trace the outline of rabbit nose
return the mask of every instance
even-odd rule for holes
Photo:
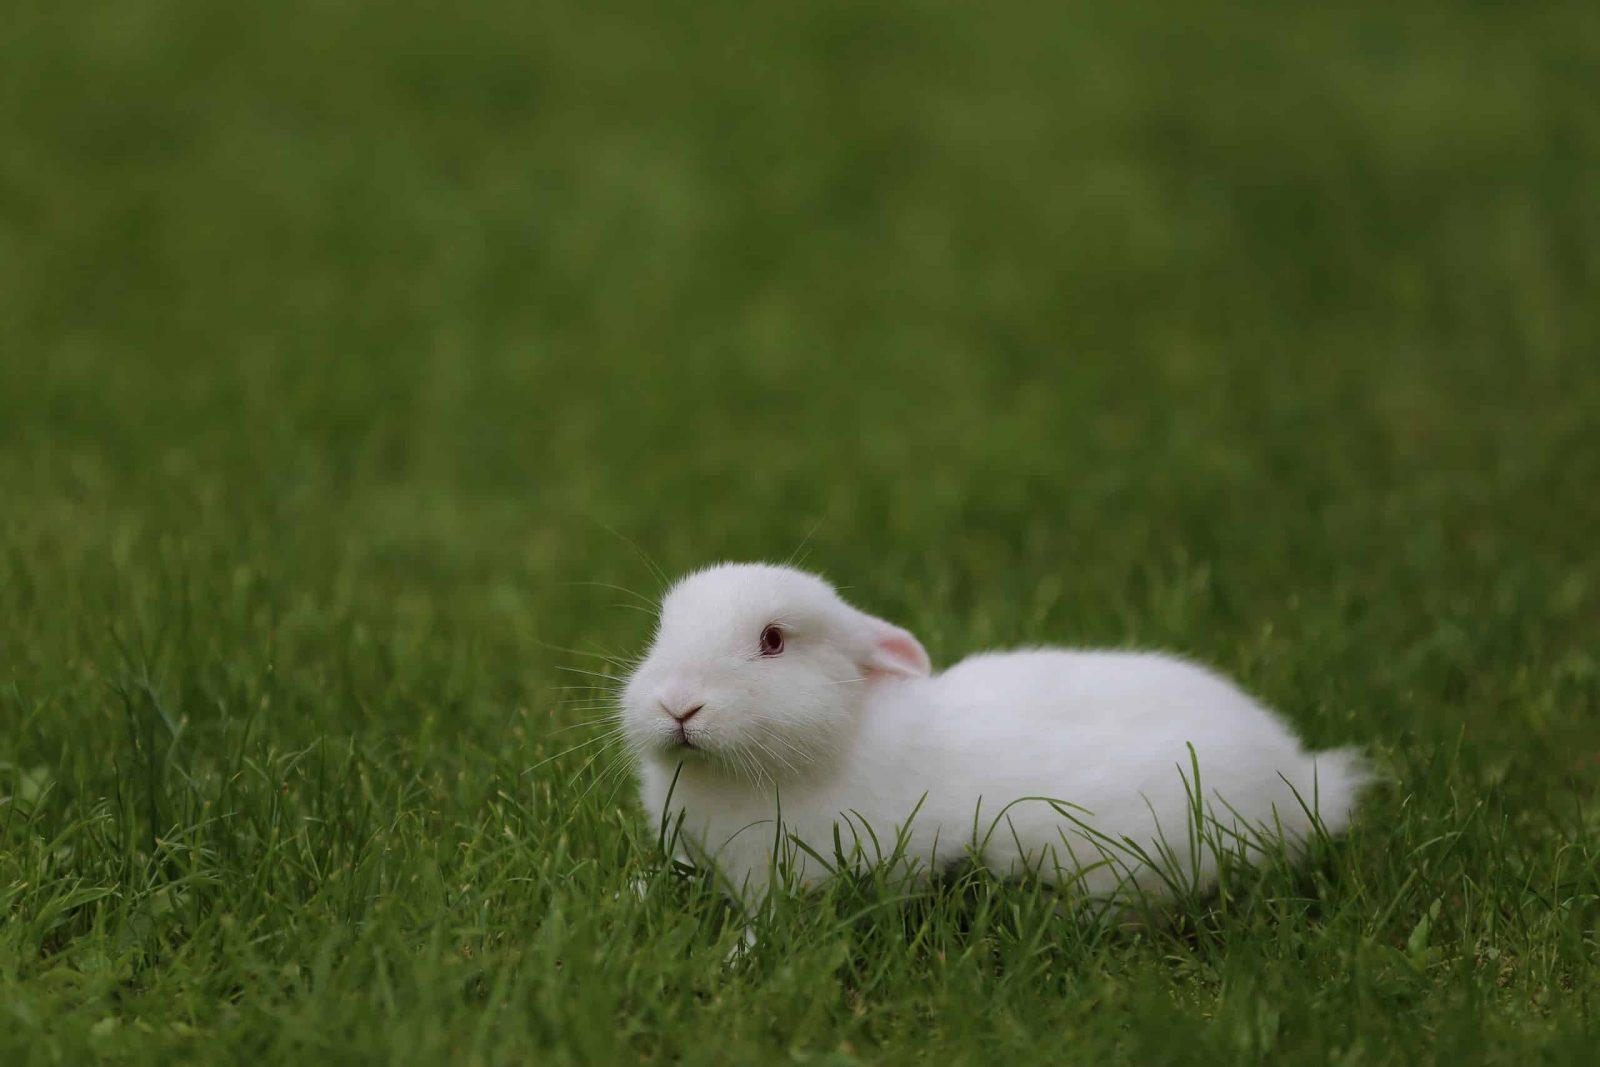
[[[703,704],[697,704],[680,711],[676,711],[663,704],[662,708],[673,720],[680,724],[685,723],[703,709]]]

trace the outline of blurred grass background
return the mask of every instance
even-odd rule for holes
[[[1600,391],[1599,8],[1590,3],[1345,5],[835,2],[768,10],[714,0],[688,5],[117,2],[10,5],[0,35],[0,798],[0,891],[9,913],[0,968],[0,1048],[11,1063],[336,1056],[399,1062],[870,1060],[980,1057],[1399,1062],[1586,1058],[1595,1046],[1596,785],[1600,783]],[[1396,778],[1309,917],[1228,928],[1214,941],[1112,946],[992,974],[957,956],[985,938],[935,923],[950,951],[871,942],[907,959],[886,977],[802,923],[780,973],[726,974],[715,900],[612,901],[650,852],[627,790],[574,757],[521,773],[581,736],[567,647],[632,652],[649,626],[592,581],[656,591],[630,540],[672,574],[720,558],[783,558],[798,547],[860,603],[917,629],[939,663],[996,643],[1155,644],[1233,671],[1319,743],[1369,743]]]

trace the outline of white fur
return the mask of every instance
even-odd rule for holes
[[[757,564],[724,564],[689,575],[667,593],[652,648],[628,682],[621,721],[635,752],[646,812],[681,830],[680,845],[696,860],[713,864],[731,891],[750,904],[765,894],[778,855],[803,885],[828,877],[828,868],[784,838],[798,840],[832,863],[836,828],[847,851],[860,840],[870,861],[903,833],[905,870],[926,874],[972,858],[999,873],[1072,883],[1093,897],[1167,893],[1173,880],[1201,888],[1216,876],[1217,847],[1194,847],[1195,796],[1202,796],[1209,836],[1238,832],[1251,844],[1233,849],[1248,857],[1280,842],[1297,852],[1312,831],[1309,805],[1330,834],[1346,828],[1368,773],[1353,749],[1309,753],[1275,715],[1222,677],[1193,664],[1159,653],[1045,650],[985,653],[931,676],[922,649],[907,632],[857,611],[821,579],[791,569]],[[761,656],[758,635],[774,622],[786,633],[782,655]],[[682,747],[678,724],[666,711],[705,705],[682,726],[692,748]]]

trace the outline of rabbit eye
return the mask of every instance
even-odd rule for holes
[[[781,654],[784,648],[784,634],[782,629],[774,624],[764,628],[760,636],[760,648],[762,656],[775,656]]]

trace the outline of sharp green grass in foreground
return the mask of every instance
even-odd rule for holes
[[[1592,1063],[1600,1041],[1600,209],[1600,17],[1594,4],[1376,4],[1302,11],[1241,4],[812,3],[765,15],[744,5],[29,3],[7,9],[0,60],[0,1063],[123,1063]],[[860,881],[774,907],[748,962],[725,965],[739,925],[705,882],[661,872],[655,837],[603,735],[609,660],[640,648],[658,583],[629,540],[671,574],[717,559],[804,556],[864,607],[915,629],[940,664],[987,645],[1038,643],[1165,646],[1214,663],[1288,715],[1315,745],[1366,743],[1386,777],[1351,836],[1298,870],[1245,875],[1142,932],[1096,927],[1039,892],[966,874],[912,900]]]

